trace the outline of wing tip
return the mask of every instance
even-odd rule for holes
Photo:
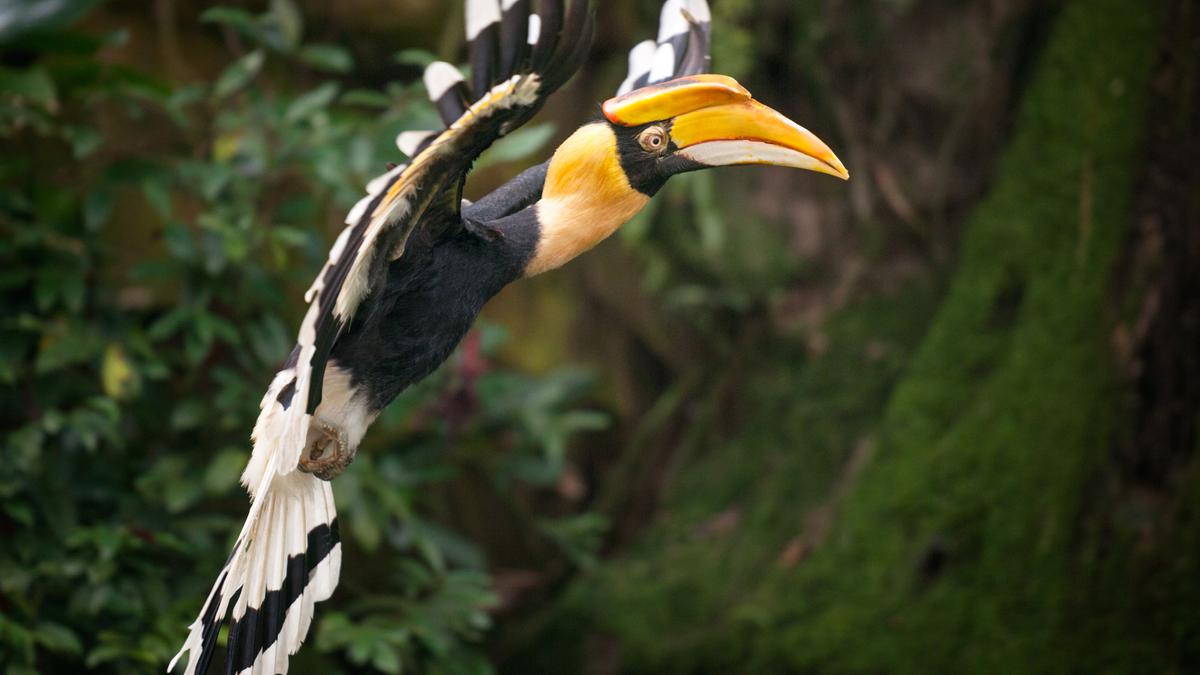
[[[424,72],[423,80],[431,101],[437,102],[446,92],[460,83],[464,80],[462,73],[453,65],[444,61],[435,61],[427,66]]]
[[[465,25],[467,41],[473,41],[489,26],[495,23],[499,23],[501,19],[501,7],[500,0],[466,0],[465,15]]]
[[[396,139],[397,148],[403,153],[411,158],[415,157],[417,153],[421,150],[423,143],[437,133],[436,131],[422,130],[417,130],[413,131],[404,131],[399,134]]]

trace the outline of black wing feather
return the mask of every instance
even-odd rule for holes
[[[518,0],[509,7],[503,11],[500,29],[500,40],[499,73],[515,73],[521,68],[530,51],[530,46],[528,37],[529,31],[530,0]]]
[[[555,45],[547,60],[551,66],[540,70],[534,58],[520,65],[528,67],[515,72],[500,72],[495,80],[508,83],[508,89],[485,96],[469,106],[463,103],[466,87],[450,64],[436,63],[427,68],[425,80],[448,128],[422,141],[412,163],[383,184],[349,232],[340,255],[325,268],[316,298],[317,310],[313,330],[313,352],[306,410],[310,415],[320,403],[322,375],[336,340],[353,318],[354,310],[386,277],[388,263],[397,258],[415,227],[451,222],[461,224],[458,199],[466,176],[475,159],[496,140],[530,119],[558,87],[570,77],[586,55],[595,23],[587,0],[573,0],[559,32],[545,30],[556,23],[553,16],[562,16],[561,0],[542,0],[538,7],[549,15],[534,47],[535,55],[549,44]],[[484,46],[475,53],[491,54],[494,65],[495,51]],[[500,23],[487,24],[499,29]]]

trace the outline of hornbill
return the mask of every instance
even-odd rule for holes
[[[308,304],[293,351],[266,391],[252,436],[254,449],[242,479],[252,498],[249,515],[228,559],[170,670],[188,652],[187,674],[207,672],[222,624],[228,616],[227,673],[284,673],[308,631],[315,603],[329,598],[337,584],[342,558],[330,482],[349,464],[369,424],[401,391],[435,371],[465,335],[486,302],[511,281],[553,270],[602,241],[643,208],[671,175],[713,166],[759,164],[797,167],[848,179],[848,172],[831,150],[812,133],[759,102],[732,78],[708,73],[711,22],[705,0],[666,0],[661,13],[658,40],[641,42],[630,52],[628,77],[595,118],[570,135],[547,162],[534,166],[473,204],[462,199],[464,182],[473,163],[493,142],[528,121],[581,64],[590,46],[595,18],[587,0],[465,0],[470,83],[450,63],[432,63],[424,73],[425,86],[446,128],[437,131],[401,133],[396,143],[412,159],[369,182],[366,196],[352,208],[323,268],[304,297]]]

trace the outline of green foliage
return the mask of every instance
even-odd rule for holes
[[[246,499],[237,483],[262,390],[291,345],[303,294],[350,204],[395,155],[393,139],[402,128],[426,128],[434,114],[413,85],[390,85],[384,93],[351,89],[338,77],[354,69],[350,52],[332,44],[305,44],[302,17],[288,0],[275,0],[261,16],[235,8],[212,9],[203,18],[236,31],[248,46],[208,85],[175,86],[139,70],[103,63],[95,52],[121,35],[95,37],[60,27],[92,3],[55,3],[54,24],[26,25],[4,5],[0,46],[29,65],[0,71],[0,288],[5,310],[0,321],[0,413],[4,428],[0,500],[0,662],[8,675],[40,672],[160,673],[186,634],[245,514]],[[605,426],[606,419],[578,408],[591,379],[573,369],[533,379],[492,369],[488,356],[503,337],[485,329],[482,347],[411,393],[377,425],[375,442],[335,487],[349,537],[344,580],[336,600],[318,614],[312,672],[489,672],[477,648],[494,602],[480,549],[422,515],[429,490],[454,478],[464,463],[487,462],[497,467],[495,490],[509,496],[522,485],[553,483],[573,435]],[[519,159],[546,141],[545,128],[514,138],[499,160]],[[564,554],[586,559],[595,543],[565,520]],[[285,68],[305,75],[294,88],[276,88],[271,74]],[[449,424],[441,412],[459,404],[462,422]],[[369,584],[354,579],[357,569],[373,571]],[[462,375],[470,364],[480,379]]]
[[[349,662],[356,667],[355,672],[362,672],[368,667],[383,673],[394,674],[405,672],[456,673],[492,673],[490,665],[480,654],[464,647],[464,641],[477,641],[492,623],[485,609],[496,603],[486,576],[474,571],[433,570],[426,565],[412,561],[402,561],[397,567],[395,585],[402,591],[395,595],[359,598],[345,610],[331,613],[322,621],[317,638],[317,647],[322,651],[344,651]]]
[[[96,4],[97,0],[0,0],[0,16],[5,17],[0,29],[0,43],[5,43],[20,37],[25,37],[66,24],[84,14]]]

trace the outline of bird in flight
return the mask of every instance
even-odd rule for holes
[[[351,210],[325,264],[305,296],[308,305],[294,349],[265,394],[253,433],[253,453],[241,479],[252,498],[249,514],[232,550],[170,670],[188,653],[186,675],[208,672],[222,624],[229,620],[225,671],[232,674],[282,675],[307,634],[316,603],[330,598],[340,577],[341,549],[330,481],[346,469],[371,422],[401,391],[431,374],[452,353],[488,300],[510,282],[556,269],[606,238],[642,209],[672,175],[715,166],[759,164],[800,168],[848,179],[848,172],[829,147],[806,129],[759,102],[732,78],[708,73],[711,24],[706,0],[666,0],[661,12],[658,39],[641,42],[630,51],[628,76],[598,114],[568,137],[546,162],[528,169],[473,204],[463,199],[463,187],[473,163],[492,143],[527,122],[584,61],[591,43],[595,19],[588,0],[465,0],[470,82],[451,64],[437,61],[425,69],[424,83],[445,127],[435,131],[406,131],[397,138],[398,147],[411,159],[369,182],[366,195]]]

